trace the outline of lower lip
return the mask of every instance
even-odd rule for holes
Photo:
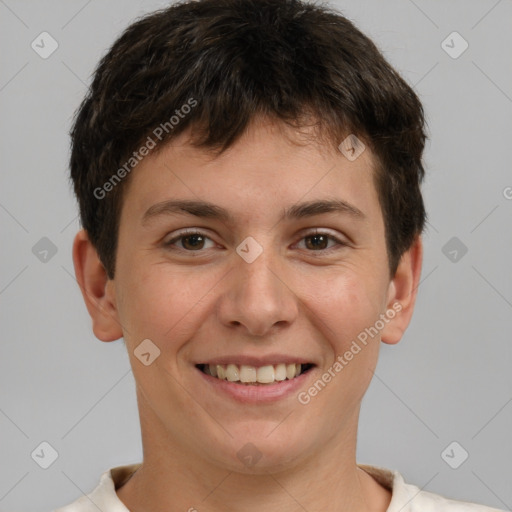
[[[298,392],[310,375],[314,368],[312,368],[296,377],[290,380],[281,381],[271,384],[258,385],[242,384],[216,378],[206,374],[196,367],[196,369],[208,385],[209,384],[220,393],[224,393],[236,400],[242,403],[266,403],[276,401]]]

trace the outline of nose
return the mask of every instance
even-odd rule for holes
[[[279,327],[283,328],[293,322],[297,316],[299,311],[298,298],[293,290],[292,274],[283,262],[279,260],[279,256],[272,254],[270,249],[265,248],[261,254],[251,263],[236,255],[231,271],[227,274],[224,285],[224,291],[219,299],[218,312],[221,322],[231,329],[235,328],[245,330],[245,334],[262,337],[271,334]]]

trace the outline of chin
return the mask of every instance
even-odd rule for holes
[[[217,464],[223,466],[227,470],[244,474],[263,474],[274,473],[292,468],[301,462],[313,448],[310,444],[306,445],[305,440],[309,437],[304,432],[292,434],[289,430],[283,428],[282,432],[278,432],[279,428],[274,423],[271,428],[259,429],[251,435],[245,432],[228,439],[223,443],[216,444],[219,451],[215,454],[211,454],[215,459]]]

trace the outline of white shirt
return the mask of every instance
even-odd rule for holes
[[[369,474],[378,482],[392,492],[392,499],[386,512],[505,512],[501,510],[474,503],[452,500],[436,494],[420,490],[417,486],[406,483],[399,472],[376,466],[358,464],[358,466]],[[114,491],[123,485],[136,470],[140,467],[141,463],[114,467],[106,471],[101,475],[100,482],[92,492],[61,508],[56,509],[52,512],[99,512],[130,512]]]

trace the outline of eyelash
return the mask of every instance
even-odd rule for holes
[[[188,250],[176,247],[172,247],[175,242],[192,235],[198,235],[204,238],[212,239],[201,231],[193,230],[188,230],[180,233],[172,239],[164,243],[164,246],[173,250],[190,253],[200,253],[205,251],[202,249],[195,251]],[[338,250],[348,245],[347,243],[328,233],[320,230],[316,230],[306,234],[301,237],[301,241],[306,238],[319,235],[325,236],[329,239],[337,243],[340,247],[333,247],[326,249],[320,249],[316,251],[312,250],[308,250],[307,252],[314,253],[326,253],[334,250]]]

